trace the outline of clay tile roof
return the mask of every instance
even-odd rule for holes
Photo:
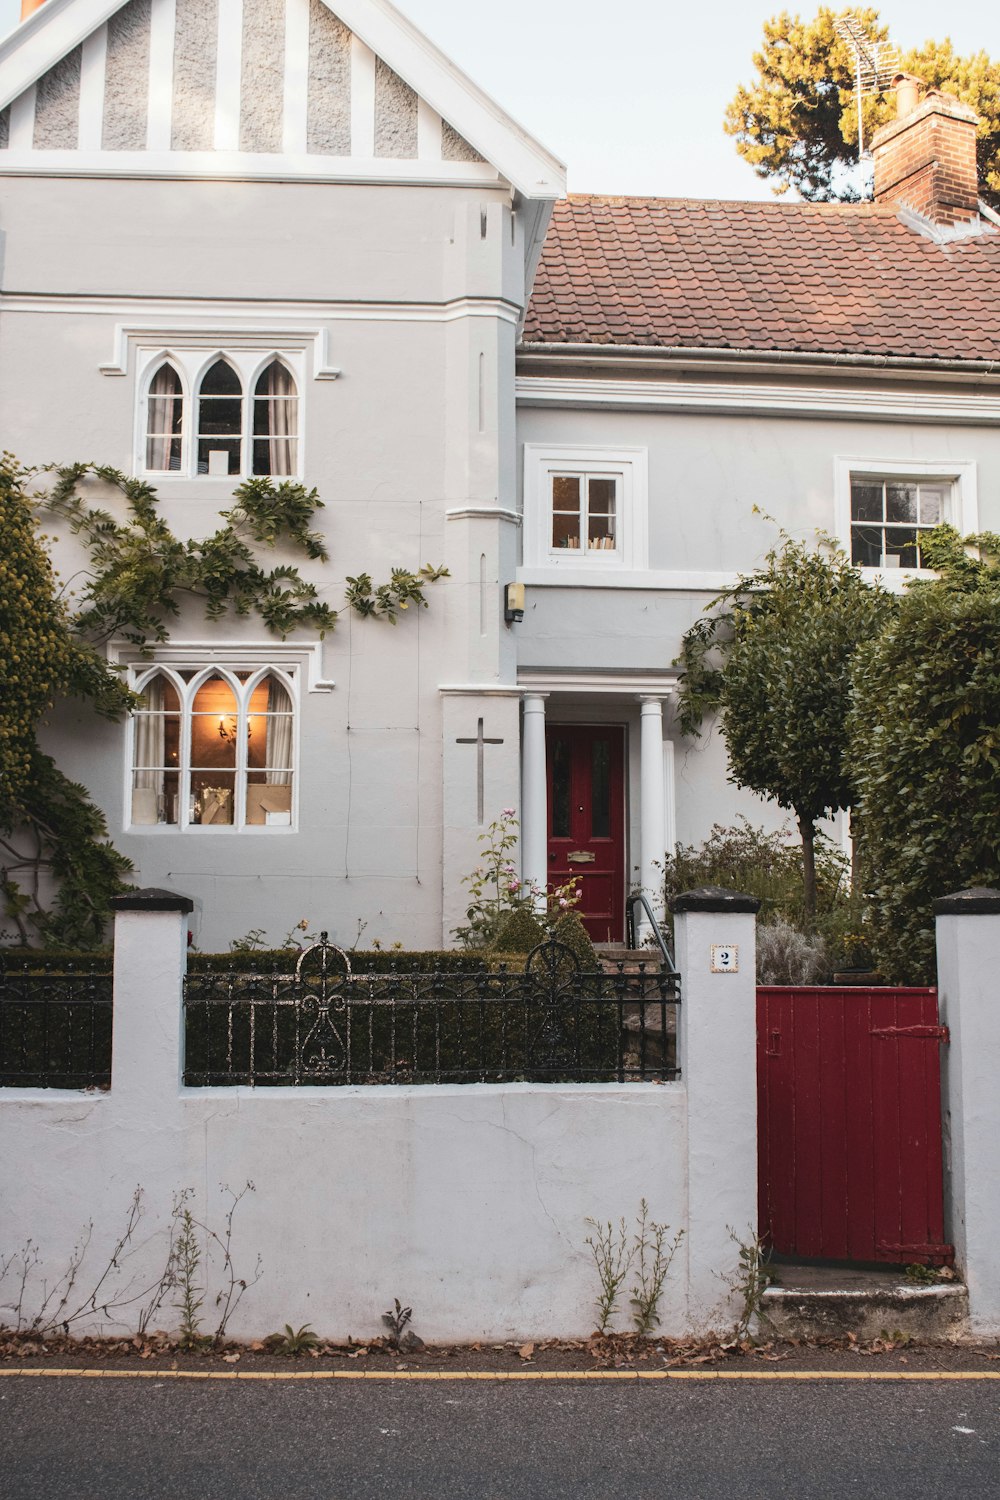
[[[940,244],[903,223],[893,205],[707,202],[574,195],[557,203],[537,273],[524,331],[525,343],[623,345],[885,356],[933,360],[1000,360],[1000,231]]]

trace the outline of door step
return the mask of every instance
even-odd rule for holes
[[[922,1342],[954,1341],[968,1335],[968,1299],[966,1286],[959,1281],[911,1282],[897,1269],[870,1269],[782,1263],[770,1267],[776,1280],[763,1294],[759,1325],[760,1336],[793,1339],[843,1338],[853,1335],[861,1344],[884,1338],[897,1342],[912,1339]]]
[[[662,966],[661,955],[657,949],[650,947],[635,949],[629,948],[621,944],[594,944],[595,950],[602,969],[609,973],[617,972],[620,964],[624,973],[638,973],[640,965],[644,965],[644,972],[648,974],[660,973]]]

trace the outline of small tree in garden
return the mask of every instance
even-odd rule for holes
[[[894,609],[894,600],[878,587],[867,584],[835,545],[822,553],[784,536],[779,546],[768,553],[763,566],[717,597],[683,639],[681,658],[681,724],[686,733],[697,733],[707,713],[720,710],[730,764],[730,779],[794,813],[802,842],[805,915],[811,921],[816,909],[816,825],[820,818],[852,806],[854,790],[847,726],[853,661],[859,646],[880,634]]]
[[[988,533],[963,542],[951,527],[939,527],[922,542],[924,556],[939,578],[912,584],[887,628],[858,655],[855,672],[856,698],[850,725],[854,767],[861,807],[865,862],[870,873],[874,955],[881,971],[893,982],[932,982],[934,973],[933,899],[962,887],[1000,884],[1000,537]]]

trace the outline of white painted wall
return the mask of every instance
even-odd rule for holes
[[[482,711],[471,704],[448,729],[441,685],[511,682],[514,672],[512,637],[502,619],[502,587],[515,570],[513,526],[494,513],[515,510],[513,369],[517,311],[524,298],[524,249],[519,229],[512,234],[510,189],[266,182],[6,179],[0,223],[5,240],[0,282],[0,432],[27,464],[92,459],[132,471],[138,361],[130,348],[124,376],[107,373],[127,329],[153,330],[146,342],[178,344],[186,330],[223,348],[251,328],[323,336],[338,379],[313,379],[315,345],[308,342],[301,399],[305,483],[317,486],[326,507],[316,519],[332,554],[328,565],[291,558],[333,608],[341,608],[347,576],[446,563],[452,576],[429,589],[429,609],[403,614],[397,627],[347,614],[322,647],[322,675],[336,684],[332,692],[301,695],[298,832],[263,834],[126,828],[126,733],[63,703],[45,731],[45,744],[69,774],[87,785],[106,815],[112,840],[135,863],[137,883],[190,891],[198,906],[192,924],[202,949],[220,949],[255,926],[276,943],[301,919],[349,944],[363,921],[365,940],[438,948],[461,917],[462,879],[476,862],[475,755],[454,746]],[[157,480],[162,514],[181,537],[207,535],[232,496],[230,479]],[[491,755],[485,823],[518,800],[517,716],[507,711],[503,755]],[[201,610],[187,606],[171,629],[171,640],[262,641],[268,634],[257,620],[206,623]],[[56,547],[60,575],[78,584],[85,555],[65,533]],[[123,515],[121,498],[94,487],[94,500]]]
[[[949,1028],[950,1041],[942,1050],[942,1063],[947,1234],[956,1247],[956,1263],[968,1286],[970,1329],[975,1336],[996,1337],[1000,1332],[1000,1179],[996,1170],[996,1145],[1000,1130],[1000,1095],[997,1088],[997,1067],[1000,1056],[1000,1009],[997,1005],[996,978],[998,944],[1000,940],[1000,891],[967,891],[937,902],[936,930],[940,1021]]]
[[[624,675],[638,669],[665,672],[678,656],[683,636],[723,585],[757,566],[783,531],[810,544],[822,533],[838,534],[837,462],[847,458],[873,466],[950,464],[967,472],[977,496],[980,527],[1000,527],[1000,433],[995,426],[920,421],[915,398],[911,419],[868,421],[850,413],[826,418],[772,415],[531,406],[527,395],[518,408],[518,480],[523,504],[527,503],[523,472],[525,444],[648,451],[649,571],[631,576],[627,587],[610,572],[603,587],[594,583],[599,569],[551,568],[544,583],[533,568],[518,572],[527,581],[525,619],[516,629],[518,669],[600,670]],[[708,723],[699,739],[682,736],[674,714],[667,713],[666,734],[674,741],[677,839],[684,844],[701,844],[715,824],[732,825],[741,814],[760,827],[783,827],[788,821],[779,808],[729,783],[726,750],[717,726]],[[592,703],[565,695],[549,711],[594,717]],[[800,379],[803,401],[838,384],[830,378]],[[860,404],[879,384],[859,381],[844,389]],[[904,419],[906,389],[918,397],[934,393],[931,382],[914,382],[902,389]],[[596,714],[603,720],[617,702],[609,695]],[[638,779],[631,775],[632,806],[638,801]],[[844,836],[839,822],[830,831],[839,840]]]
[[[0,1253],[18,1252],[29,1238],[40,1250],[31,1289],[61,1276],[82,1231],[94,1225],[80,1290],[103,1271],[137,1185],[148,1210],[113,1287],[155,1282],[166,1254],[166,1227],[174,1194],[192,1188],[194,1211],[218,1229],[227,1203],[219,1184],[238,1191],[249,1178],[256,1184],[237,1212],[232,1250],[239,1277],[250,1275],[259,1253],[264,1273],[234,1318],[232,1333],[252,1337],[305,1321],[326,1336],[366,1338],[381,1332],[380,1315],[396,1296],[414,1306],[414,1329],[427,1340],[587,1335],[594,1325],[595,1270],[585,1243],[588,1217],[632,1221],[644,1196],[653,1218],[690,1231],[671,1272],[662,1307],[665,1334],[727,1323],[726,1287],[736,1256],[725,1227],[751,1216],[756,1194],[754,1141],[732,1132],[755,1099],[753,1051],[743,1057],[743,1024],[733,1025],[730,1000],[742,1016],[747,974],[718,997],[706,985],[701,947],[716,928],[701,914],[689,953],[693,976],[685,994],[687,1042],[699,1078],[662,1085],[538,1085],[200,1090],[180,1087],[180,990],[187,912],[132,912],[117,916],[113,1084],[108,1094],[0,1089],[0,1200],[4,1205]],[[210,1273],[206,1320],[220,1273],[216,1262]],[[178,1314],[168,1309],[157,1322],[174,1328]],[[109,1326],[109,1320],[96,1314],[87,1326]]]

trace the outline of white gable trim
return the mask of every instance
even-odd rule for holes
[[[0,177],[47,174],[69,176],[235,180],[322,182],[382,183],[400,185],[433,183],[439,185],[482,188],[501,185],[497,170],[488,163],[453,161],[430,162],[413,159],[331,157],[310,153],[298,156],[232,151],[120,151],[48,149],[43,152],[32,150],[30,139],[15,142],[15,110],[11,111],[10,148],[0,151]],[[25,112],[25,132],[33,131],[34,101]]]
[[[308,49],[309,45],[309,0],[286,0],[283,142],[283,153],[290,155],[307,154]]]
[[[566,192],[565,166],[510,117],[387,0],[324,0],[336,16],[442,117],[447,120],[487,161],[492,162],[525,198],[556,198]]]
[[[337,0],[328,6],[363,45],[395,71],[437,115],[448,121],[493,167],[489,175],[501,174],[524,199],[553,199],[565,193],[565,167],[472,82],[386,0]],[[49,0],[0,43],[0,110],[25,93],[62,58],[104,24],[121,6],[122,0]],[[238,47],[234,47],[233,24],[242,9],[242,0],[219,0],[220,40],[225,30],[227,47],[220,51],[220,100],[224,76],[239,76]],[[46,152],[42,162],[36,157],[32,170],[88,170],[79,153]],[[309,174],[309,165],[290,155],[266,162],[273,176]],[[217,119],[217,145],[231,144],[232,120],[228,108],[225,119]],[[476,163],[434,163],[435,178],[441,166],[462,168],[462,181],[477,181]],[[259,157],[244,156],[244,171],[256,175],[263,167]],[[175,153],[174,171],[186,169],[185,153]],[[423,134],[428,144],[433,134],[432,122],[425,117]],[[5,152],[4,169],[28,170],[25,166],[8,160]],[[367,171],[362,180],[382,181],[382,173]],[[114,171],[113,153],[105,153],[104,165]],[[11,147],[31,145],[11,138]],[[407,163],[391,163],[398,173]],[[166,13],[159,24],[167,25]]]

